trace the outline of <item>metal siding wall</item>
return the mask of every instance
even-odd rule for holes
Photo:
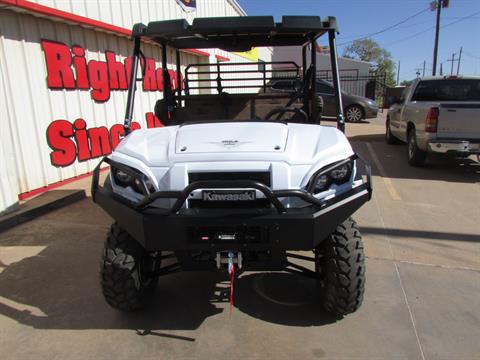
[[[52,121],[63,119],[72,122],[81,117],[87,122],[87,128],[103,126],[109,128],[113,125],[123,123],[127,91],[111,91],[110,99],[102,103],[96,103],[91,99],[90,90],[52,90],[47,88],[45,58],[40,43],[41,38],[60,42],[68,46],[79,45],[85,49],[87,61],[91,59],[105,61],[105,51],[109,50],[116,53],[118,61],[122,61],[132,53],[132,43],[125,38],[34,17],[30,15],[20,14],[7,10],[0,10],[0,59],[2,75],[2,89],[5,106],[2,105],[0,142],[7,145],[10,140],[17,167],[16,175],[18,186],[15,190],[15,195],[45,186],[49,184],[91,171],[98,162],[98,158],[82,162],[76,162],[70,166],[59,168],[52,166],[50,162],[51,149],[46,141],[46,130]],[[162,96],[160,92],[145,92],[141,90],[141,83],[137,92],[134,119],[146,128],[145,113],[153,110],[155,102]],[[145,56],[155,58],[157,68],[161,67],[159,47],[144,44]],[[186,64],[199,62],[198,56],[182,53],[182,73]],[[174,69],[174,50],[168,49],[169,68]],[[0,211],[4,207],[0,201]]]
[[[195,17],[236,16],[242,16],[243,14],[239,12],[231,5],[230,1],[224,0],[197,0],[197,12],[184,12],[175,0],[83,0],[33,0],[37,3],[105,22],[129,29],[137,22],[147,23],[151,21],[185,18],[191,23]],[[248,61],[241,57],[214,49],[210,49],[212,53],[228,57],[234,60]]]
[[[228,0],[197,0],[197,12],[184,12],[175,0],[72,0],[33,0],[37,3],[57,8],[62,10],[105,22],[129,29],[137,22],[147,23],[151,21],[185,18],[191,23],[195,17],[238,16],[243,16]],[[227,52],[216,49],[210,49],[209,52],[227,57],[234,61],[249,61],[246,59]],[[263,54],[268,57],[262,59],[266,61],[270,61],[271,54]]]
[[[183,11],[175,0],[33,0],[34,2],[101,21],[130,29],[135,23],[139,22],[148,23],[149,21],[185,18],[191,22],[195,16],[237,16],[241,15],[225,0],[197,0],[197,11],[188,13]]]
[[[17,195],[17,167],[14,149],[13,138],[10,125],[8,120],[10,116],[7,105],[6,92],[6,84],[3,73],[3,69],[0,65],[0,124],[2,131],[0,135],[0,215],[5,209],[14,208],[18,200]],[[0,42],[0,52],[2,44]],[[0,57],[0,63],[2,60]]]

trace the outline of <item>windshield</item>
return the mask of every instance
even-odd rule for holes
[[[480,101],[480,79],[446,79],[444,80],[424,80],[419,83],[412,97],[412,101]]]

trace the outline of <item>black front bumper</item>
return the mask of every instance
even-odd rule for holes
[[[372,197],[370,168],[365,164],[366,178],[361,185],[330,200],[321,201],[302,190],[283,190],[273,191],[263,184],[253,181],[200,181],[189,184],[183,191],[168,191],[145,194],[144,200],[135,204],[117,195],[107,188],[98,186],[100,163],[94,171],[92,183],[92,198],[148,251],[167,250],[177,251],[182,250],[195,251],[208,250],[212,251],[231,250],[312,250],[340,224]],[[209,188],[253,188],[261,191],[273,206],[266,209],[187,209],[182,207],[192,190]],[[302,208],[288,209],[283,206],[279,199],[286,197],[298,197],[311,205]],[[149,206],[157,198],[173,198],[177,200],[174,206],[168,209],[161,209]],[[105,157],[104,161],[117,168],[131,172],[128,168]],[[132,176],[139,175],[132,172]]]

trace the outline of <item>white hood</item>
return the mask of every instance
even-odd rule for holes
[[[221,123],[191,124],[180,127],[177,132],[175,144],[175,153],[179,154],[206,153],[250,152],[283,152],[287,141],[288,131],[288,125],[281,123],[258,123],[247,122],[243,123]]]
[[[346,158],[354,153],[344,134],[332,127],[306,124],[288,124],[268,122],[239,122],[235,123],[224,123],[192,124],[181,126],[172,126],[160,128],[136,130],[123,139],[112,155],[112,158],[124,161],[129,157],[141,162],[148,167],[170,167],[177,163],[251,161],[280,162],[292,165],[310,165],[324,163],[329,163]]]

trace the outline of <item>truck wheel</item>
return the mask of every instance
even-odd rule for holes
[[[111,227],[107,237],[101,263],[101,285],[103,294],[108,304],[114,308],[123,311],[131,311],[139,309],[146,305],[153,295],[158,280],[158,276],[152,276],[147,273],[146,269],[152,269],[153,260],[146,252],[129,234],[114,223]]]
[[[363,108],[357,105],[351,105],[345,109],[345,113],[346,119],[349,122],[360,122],[364,117],[364,113]]]
[[[322,298],[322,304],[326,311],[334,314],[343,316],[356,311],[362,304],[365,285],[365,269],[363,245],[362,238],[356,223],[353,219],[349,218],[344,222],[337,226],[336,230],[325,240],[321,244],[315,253],[318,260],[317,272],[320,272],[320,276],[323,281]]]
[[[408,158],[408,162],[410,165],[419,167],[424,165],[427,157],[427,152],[423,151],[424,150],[419,149],[416,141],[416,134],[415,129],[411,129],[408,133],[407,152]]]
[[[394,145],[399,143],[399,141],[396,137],[395,138],[391,132],[390,123],[390,121],[387,117],[386,123],[386,127],[385,140],[387,144]]]

